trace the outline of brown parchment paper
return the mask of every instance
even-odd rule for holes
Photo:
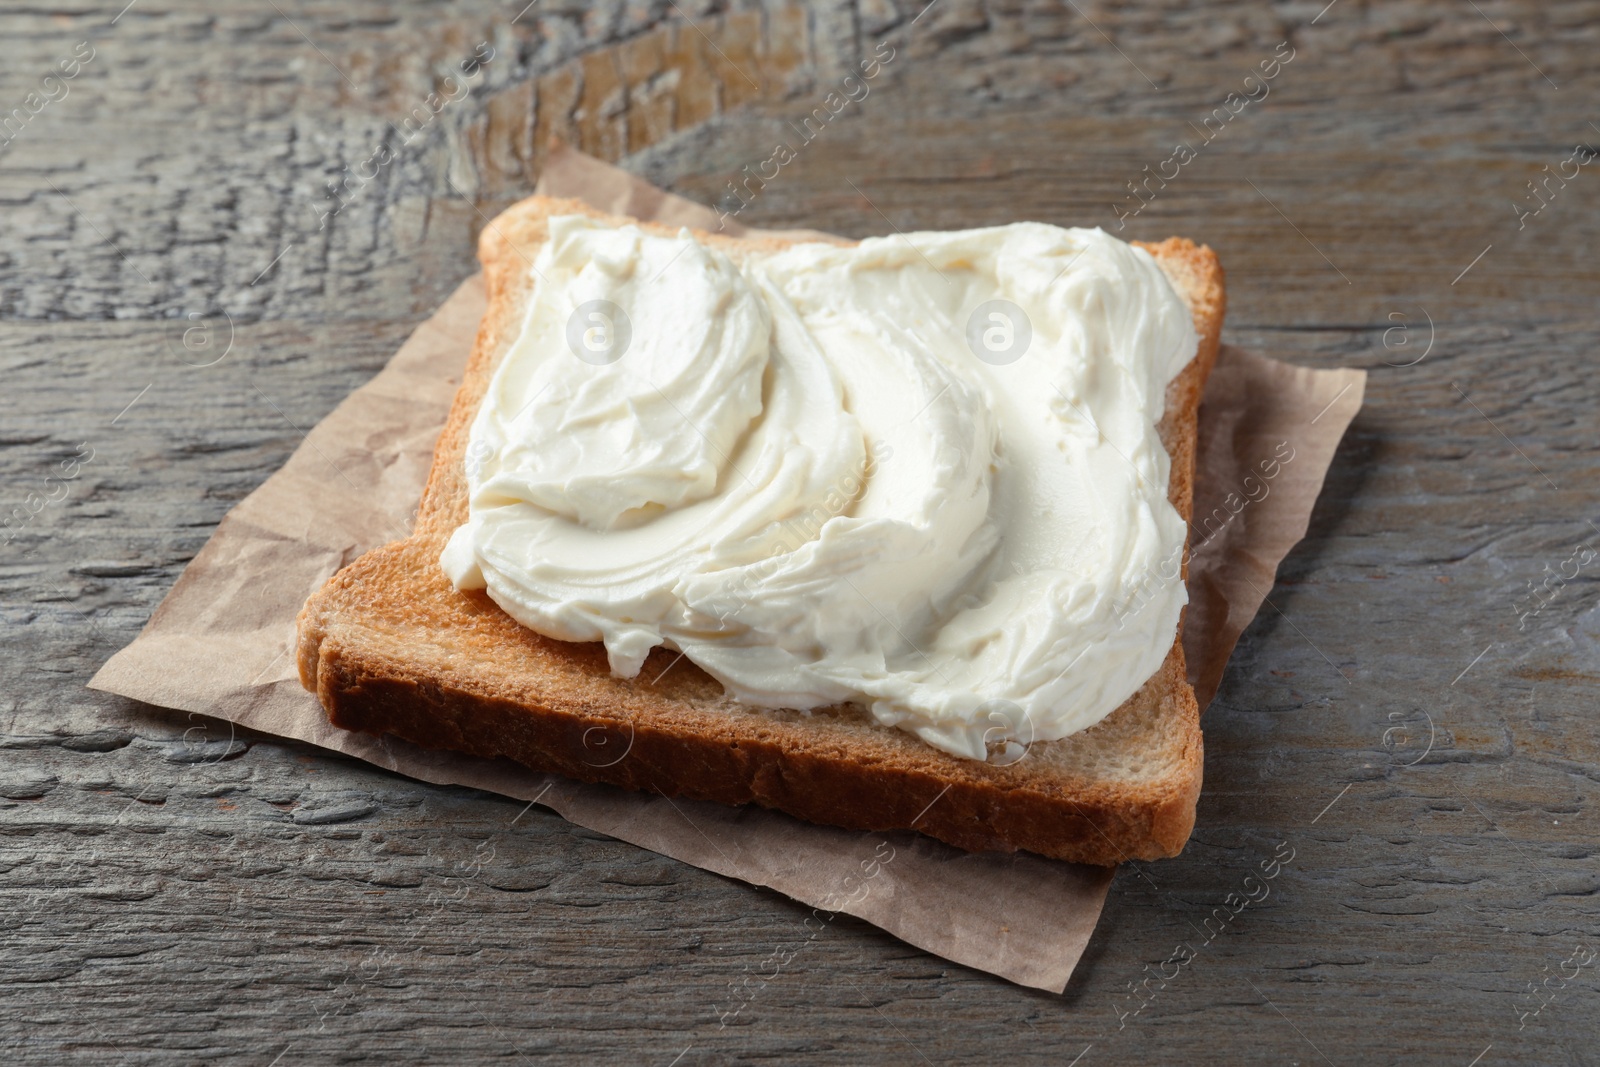
[[[136,638],[95,674],[90,687],[162,706],[205,714],[350,755],[423,781],[475,787],[547,806],[575,823],[702,868],[778,891],[815,907],[853,914],[929,952],[1031,987],[1062,991],[1094,930],[1114,871],[1023,855],[967,854],[915,833],[867,834],[808,824],[779,813],[636,793],[534,773],[514,764],[421,749],[398,740],[350,733],[330,727],[316,699],[299,685],[293,651],[296,615],[305,598],[358,554],[405,534],[485,304],[481,277],[472,277],[414,332],[384,370],[314,427],[283,467],[229,513]],[[1196,496],[1197,518],[1221,507],[1227,519],[1192,556],[1185,649],[1204,704],[1213,694],[1233,645],[1271,588],[1278,563],[1303,534],[1336,444],[1361,403],[1364,371],[1312,371],[1225,348],[1203,402]],[[538,191],[579,198],[610,212],[716,230],[717,214],[567,148],[552,153]],[[1284,448],[1295,452],[1267,478],[1261,465]],[[729,219],[722,232],[748,232]]]

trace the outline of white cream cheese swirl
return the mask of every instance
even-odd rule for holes
[[[1190,314],[1149,255],[1101,232],[1032,224],[866,240],[851,248],[809,243],[736,261],[682,233],[668,238],[571,215],[552,219],[522,331],[496,370],[469,434],[469,520],[452,535],[440,561],[457,588],[482,588],[519,623],[558,640],[604,641],[613,673],[634,678],[652,647],[677,648],[746,704],[805,709],[852,701],[945,751],[980,760],[1000,746],[1060,738],[1099,722],[1156,671],[1170,648],[1186,594],[1182,583],[1157,577],[1182,553],[1185,523],[1167,500],[1169,461],[1156,432],[1167,384],[1196,353]]]

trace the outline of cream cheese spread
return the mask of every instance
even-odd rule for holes
[[[1170,462],[1157,433],[1166,387],[1198,350],[1190,314],[1150,255],[1102,232],[1033,223],[869,239],[849,248],[818,242],[733,258],[683,232],[669,238],[573,215],[552,218],[521,331],[495,371],[471,429],[466,463],[470,518],[450,538],[440,563],[458,589],[482,588],[519,623],[557,640],[604,641],[613,673],[632,679],[655,646],[679,650],[745,704],[803,709],[856,701],[878,719],[959,756],[982,760],[1082,730],[1103,719],[1157,670],[1170,649],[1186,594],[1182,581],[1156,579],[1183,551],[1186,523],[1167,499]]]

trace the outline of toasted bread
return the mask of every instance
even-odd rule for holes
[[[298,665],[302,683],[316,694],[335,725],[485,757],[507,757],[537,770],[663,794],[777,809],[810,821],[864,830],[915,829],[966,850],[1018,850],[1098,865],[1176,855],[1192,831],[1203,766],[1199,710],[1186,676],[1180,628],[1162,667],[1101,723],[1064,739],[1036,744],[1008,767],[956,757],[879,722],[855,705],[805,712],[756,708],[732,702],[717,682],[671,650],[658,647],[632,681],[612,676],[602,644],[551,640],[517,624],[482,592],[457,592],[440,569],[439,552],[469,510],[463,462],[470,426],[496,363],[516,338],[534,281],[530,267],[554,214],[605,216],[576,201],[534,197],[511,207],[484,230],[480,241],[489,305],[435,457],[412,536],[361,555],[308,600],[298,619]],[[1169,499],[1186,519],[1190,516],[1197,417],[1203,385],[1216,357],[1225,300],[1221,268],[1210,249],[1175,238],[1147,248],[1191,310],[1200,342],[1197,356],[1169,385],[1159,434],[1171,458]],[[788,244],[775,238],[737,239],[702,233],[697,239],[735,255]],[[670,235],[673,229],[646,223],[644,229]]]

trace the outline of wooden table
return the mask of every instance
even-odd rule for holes
[[[13,8],[0,16],[0,202],[0,353],[4,366],[0,501],[12,517],[0,555],[6,759],[0,769],[3,1061],[7,1063],[860,1062],[1597,1063],[1600,1018],[1594,680],[1600,671],[1595,436],[1600,175],[1573,146],[1600,145],[1600,4],[1438,0],[1166,4],[858,0],[725,11],[698,4],[459,3],[409,7],[356,0],[115,0],[85,8]],[[741,221],[863,234],[1036,219],[1146,238],[1188,234],[1217,248],[1229,273],[1228,340],[1292,362],[1370,369],[1366,406],[1345,439],[1312,522],[1206,715],[1206,787],[1192,844],[1179,860],[1124,866],[1089,952],[1063,997],[1023,990],[925,954],[842,917],[723,1030],[731,984],[796,935],[806,908],[607,839],[501,797],[421,785],[315,750],[85,690],[91,672],[136,632],[220,519],[471,270],[482,220],[532,188],[547,135],[557,133],[687,196],[715,201],[744,166],[767,159],[883,40],[894,55],[739,214]],[[1205,921],[1283,841],[1294,859],[1207,944]],[[494,49],[465,98],[445,79],[483,43]],[[351,168],[336,212],[324,185]]]

